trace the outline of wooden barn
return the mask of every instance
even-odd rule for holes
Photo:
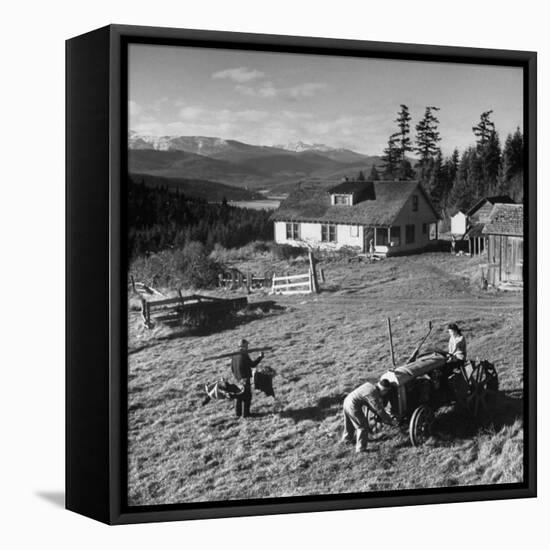
[[[282,202],[278,210],[272,214],[276,243],[302,246],[306,243],[314,248],[333,249],[352,247],[361,252],[369,252],[372,244],[375,253],[383,256],[422,249],[433,239],[437,239],[437,224],[439,217],[422,187],[417,181],[345,181],[336,183],[314,181],[304,182]]]
[[[487,277],[488,283],[497,287],[503,284],[510,284],[515,285],[523,283],[523,227],[524,221],[522,204],[496,204],[492,210],[483,232],[487,239],[488,270]]]
[[[466,218],[467,230],[462,238],[468,241],[468,247],[470,255],[475,255],[480,254],[486,250],[486,237],[484,233],[485,226],[489,220],[492,212],[495,205],[500,204],[513,204],[514,202],[508,195],[498,196],[486,197],[478,201],[466,214]]]

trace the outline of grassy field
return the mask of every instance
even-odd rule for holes
[[[275,298],[278,308],[266,313],[254,309],[216,332],[189,336],[175,330],[142,328],[138,311],[129,311],[129,504],[138,505],[241,499],[517,482],[523,480],[523,319],[522,292],[481,291],[477,282],[479,260],[440,253],[432,253],[358,264],[336,261],[321,264],[328,278],[321,295]],[[386,316],[392,317],[396,357],[403,362],[425,333],[428,320],[434,321],[434,331],[426,347],[446,347],[446,323],[454,321],[464,328],[470,358],[487,358],[496,364],[502,390],[491,413],[477,423],[449,407],[438,412],[433,436],[423,447],[413,448],[404,434],[390,427],[369,443],[369,452],[356,456],[352,447],[340,445],[342,401],[347,393],[363,382],[377,377],[391,366],[386,330]],[[252,406],[253,418],[244,421],[233,417],[233,402],[221,401],[201,406],[203,384],[229,375],[229,360],[202,362],[203,357],[232,351],[243,336],[254,346],[273,346],[263,363],[276,369],[276,400],[255,392]],[[302,273],[308,266],[303,260],[266,265],[260,257],[238,265],[260,273],[268,269],[281,273]],[[265,300],[267,296],[255,295],[250,300]]]

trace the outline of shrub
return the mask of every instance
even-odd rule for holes
[[[181,279],[184,286],[188,286],[196,288],[208,288],[216,285],[218,276],[221,270],[219,264],[208,256],[206,248],[202,243],[194,241],[188,244],[181,250],[177,251],[176,256],[176,271],[181,274]]]
[[[286,244],[280,244],[272,243],[269,245],[269,249],[274,259],[281,260],[287,260],[308,254],[308,249],[305,247],[299,247],[293,246]]]
[[[191,242],[180,249],[167,250],[148,256],[141,256],[132,261],[129,270],[136,280],[143,282],[157,288],[179,288],[183,287],[204,288],[216,286],[218,274],[221,270],[220,265],[214,260],[208,257],[206,247],[200,242]]]

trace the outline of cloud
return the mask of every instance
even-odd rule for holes
[[[315,82],[308,82],[289,87],[276,87],[272,82],[268,81],[255,86],[237,85],[234,89],[241,94],[253,97],[266,98],[273,98],[278,97],[286,99],[297,100],[308,98],[313,96],[322,89],[326,88],[326,84]]]
[[[146,106],[141,106],[140,114],[130,118],[130,129],[140,133],[161,136],[189,136],[194,135],[216,137],[235,140],[258,145],[269,145],[299,141],[321,143],[336,147],[343,147],[370,153],[379,153],[383,148],[388,135],[391,131],[391,118],[380,114],[373,115],[351,114],[322,115],[301,106],[305,103],[293,103],[301,108],[275,109],[231,109],[224,106],[213,107],[207,103],[185,103],[183,99],[171,103],[173,110],[152,116]],[[313,93],[318,87],[305,87],[295,94]],[[284,88],[288,95],[291,88]],[[129,107],[136,111],[135,105]],[[389,120],[389,127],[385,128]]]
[[[140,105],[136,102],[132,100],[131,99],[128,103],[128,112],[130,117],[134,117],[138,116],[142,113],[142,109]]]
[[[210,109],[200,106],[185,106],[179,112],[179,116],[180,120],[188,122],[199,122],[205,124],[217,124],[255,123],[263,121],[270,116],[269,112],[249,109],[237,111],[226,109]]]
[[[242,83],[248,82],[262,78],[266,76],[263,72],[254,69],[250,69],[246,67],[237,67],[239,68],[226,69],[212,74],[212,79],[227,79],[231,80],[235,82]]]

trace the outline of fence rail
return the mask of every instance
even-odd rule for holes
[[[272,282],[271,294],[281,294],[285,295],[294,294],[301,294],[312,293],[314,290],[314,285],[312,272],[310,270],[308,273],[304,274],[288,276],[273,277]]]
[[[230,290],[245,289],[249,292],[268,288],[272,285],[271,275],[266,273],[265,277],[257,276],[249,272],[244,273],[235,268],[231,268],[220,274],[218,278],[218,286],[222,288]]]

